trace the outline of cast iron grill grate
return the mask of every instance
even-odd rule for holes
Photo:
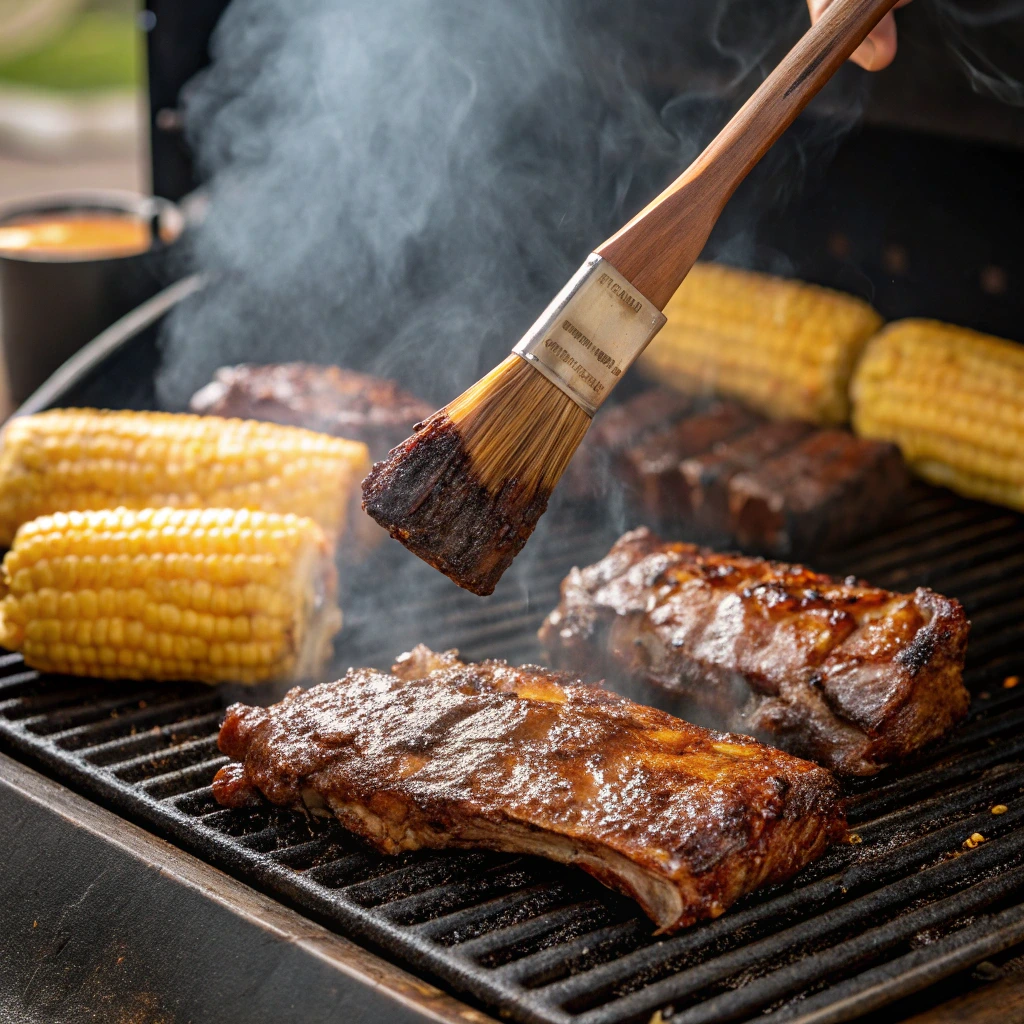
[[[657,1012],[674,1024],[758,1020],[809,1024],[852,1019],[1024,940],[1024,686],[1003,685],[1024,672],[1024,588],[1024,519],[924,488],[896,527],[820,566],[899,589],[926,584],[962,600],[973,622],[967,677],[974,698],[970,718],[945,744],[895,772],[849,786],[851,824],[861,842],[835,849],[788,884],[755,894],[719,919],[662,939],[632,905],[578,872],[537,859],[485,853],[418,853],[385,859],[335,826],[279,810],[224,810],[212,798],[209,781],[224,762],[215,740],[226,697],[206,687],[101,683],[36,675],[15,655],[0,656],[0,742],[49,766],[53,773],[218,865],[501,1015],[525,1022],[600,1024],[647,1021]],[[413,590],[403,623],[430,614],[432,646],[457,646],[470,658],[499,655],[516,662],[538,660],[534,634],[569,564],[600,557],[609,538],[584,540],[568,526],[542,537],[532,591],[485,601],[455,596],[440,583]],[[400,647],[425,636],[396,634],[394,651],[359,651],[359,622],[352,624],[345,662],[386,664]],[[986,840],[971,850],[962,845],[976,831]]]

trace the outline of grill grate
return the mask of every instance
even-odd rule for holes
[[[974,698],[970,718],[946,743],[896,772],[848,784],[850,822],[862,842],[835,849],[790,883],[752,895],[723,917],[664,940],[632,905],[578,872],[539,859],[477,852],[380,856],[336,826],[279,810],[224,810],[215,803],[208,785],[224,759],[215,746],[225,696],[206,687],[96,684],[27,671],[18,655],[0,656],[0,742],[48,765],[56,774],[216,864],[503,1015],[524,1022],[611,1024],[649,1020],[656,1011],[677,1024],[722,1021],[823,1022],[846,1020],[894,1000],[1024,940],[1024,687],[1004,687],[1005,677],[1024,673],[1024,599],[1018,579],[1024,567],[1024,519],[923,487],[897,526],[822,566],[832,572],[857,574],[893,589],[926,584],[962,600],[973,622],[966,680]],[[538,660],[534,634],[569,563],[598,558],[610,538],[595,538],[581,551],[579,532],[566,525],[541,537],[530,591],[479,602],[428,576],[409,591],[417,596],[395,618],[394,651],[429,634],[433,646],[457,646],[470,658],[499,655],[518,662]],[[380,652],[361,650],[358,614],[346,632],[345,663],[382,663]],[[966,851],[962,842],[976,831],[986,842]]]

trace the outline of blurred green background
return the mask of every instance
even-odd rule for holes
[[[141,18],[143,0],[0,0],[0,202],[13,196],[82,187],[144,188],[146,137],[144,37]]]
[[[36,195],[83,188],[109,188],[149,192],[147,114],[145,87],[144,36],[139,18],[143,0],[0,0],[0,204]],[[0,366],[0,422],[10,411],[4,370]]]
[[[0,87],[7,84],[65,91],[133,89],[140,83],[141,67],[136,21],[137,7],[135,0],[0,0]]]

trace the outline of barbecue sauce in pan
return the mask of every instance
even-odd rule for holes
[[[25,215],[0,225],[0,255],[53,256],[71,259],[97,259],[134,255],[147,251],[152,239],[150,224],[137,217],[97,211],[77,213],[57,213]]]

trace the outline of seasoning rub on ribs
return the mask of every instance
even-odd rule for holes
[[[343,679],[306,690],[294,689],[272,708],[232,705],[220,732],[219,747],[236,761],[219,770],[213,793],[224,806],[242,806],[264,795],[272,802],[334,817],[386,854],[420,848],[484,848],[540,855],[583,868],[605,884],[636,899],[664,933],[715,916],[757,886],[789,878],[846,833],[839,790],[829,771],[741,736],[710,732],[563,674],[536,667],[515,668],[500,660],[463,665],[452,651],[439,656],[422,646],[401,657],[390,673],[354,668]]]
[[[562,601],[541,628],[541,642],[551,663],[587,675],[606,675],[629,685],[652,684],[708,709],[718,724],[760,737],[844,774],[871,775],[946,733],[966,713],[969,697],[961,680],[969,625],[960,603],[922,587],[911,594],[893,593],[850,579],[841,582],[799,566],[712,552],[690,544],[662,542],[646,528],[624,534],[602,561],[584,569],[574,569],[562,583]]]

